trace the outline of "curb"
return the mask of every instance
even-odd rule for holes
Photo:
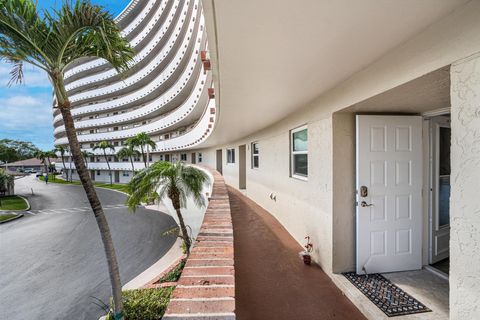
[[[11,218],[6,220],[0,221],[0,224],[2,224],[10,222],[18,219],[23,217],[25,215],[23,214],[17,214],[17,216]]]
[[[143,288],[153,281],[158,278],[159,275],[163,273],[167,270],[183,256],[183,253],[181,247],[182,240],[178,238],[177,239],[170,249],[156,262],[148,268],[131,280],[124,285],[123,284],[122,290],[131,290]]]

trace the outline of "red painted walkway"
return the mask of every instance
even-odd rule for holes
[[[277,220],[266,211],[234,189],[228,186],[234,231],[235,280],[236,312],[237,320],[296,320],[345,319],[352,320],[365,318],[317,265],[305,266],[297,254],[302,248],[280,224]]]

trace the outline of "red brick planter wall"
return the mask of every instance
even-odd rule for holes
[[[163,319],[170,320],[186,319],[195,320],[235,320],[235,292],[233,238],[233,230],[228,193],[222,176],[216,171],[210,170],[214,178],[212,193],[199,234],[169,304]]]

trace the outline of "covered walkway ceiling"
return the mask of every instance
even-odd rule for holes
[[[205,12],[209,34],[210,49],[216,81],[216,95],[219,106],[219,118],[214,132],[205,146],[231,142],[261,129],[285,117],[356,73],[468,1],[464,0],[400,0],[364,0],[360,1],[342,0],[304,0],[300,1],[284,0],[204,0]]]

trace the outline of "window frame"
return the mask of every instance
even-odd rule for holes
[[[257,170],[258,168],[259,170],[259,161],[260,157],[259,146],[259,142],[257,141],[251,143],[251,169]],[[254,162],[255,156],[257,159],[257,166],[255,166],[255,160]],[[257,148],[257,153],[254,152],[255,148],[254,149],[255,144]]]
[[[181,153],[180,156],[180,161],[186,162],[187,160],[187,153]]]
[[[305,181],[308,181],[308,148],[309,150],[308,141],[308,125],[306,124],[299,127],[290,130],[290,176],[293,178]],[[307,150],[305,151],[294,151],[294,134],[303,130],[307,130]],[[306,154],[307,156],[307,173],[306,175],[295,173],[294,169],[295,167],[295,155],[300,155],[302,154]]]
[[[235,163],[235,148],[227,148],[226,151],[226,164],[229,165],[234,165]],[[230,157],[229,155],[230,153]]]

